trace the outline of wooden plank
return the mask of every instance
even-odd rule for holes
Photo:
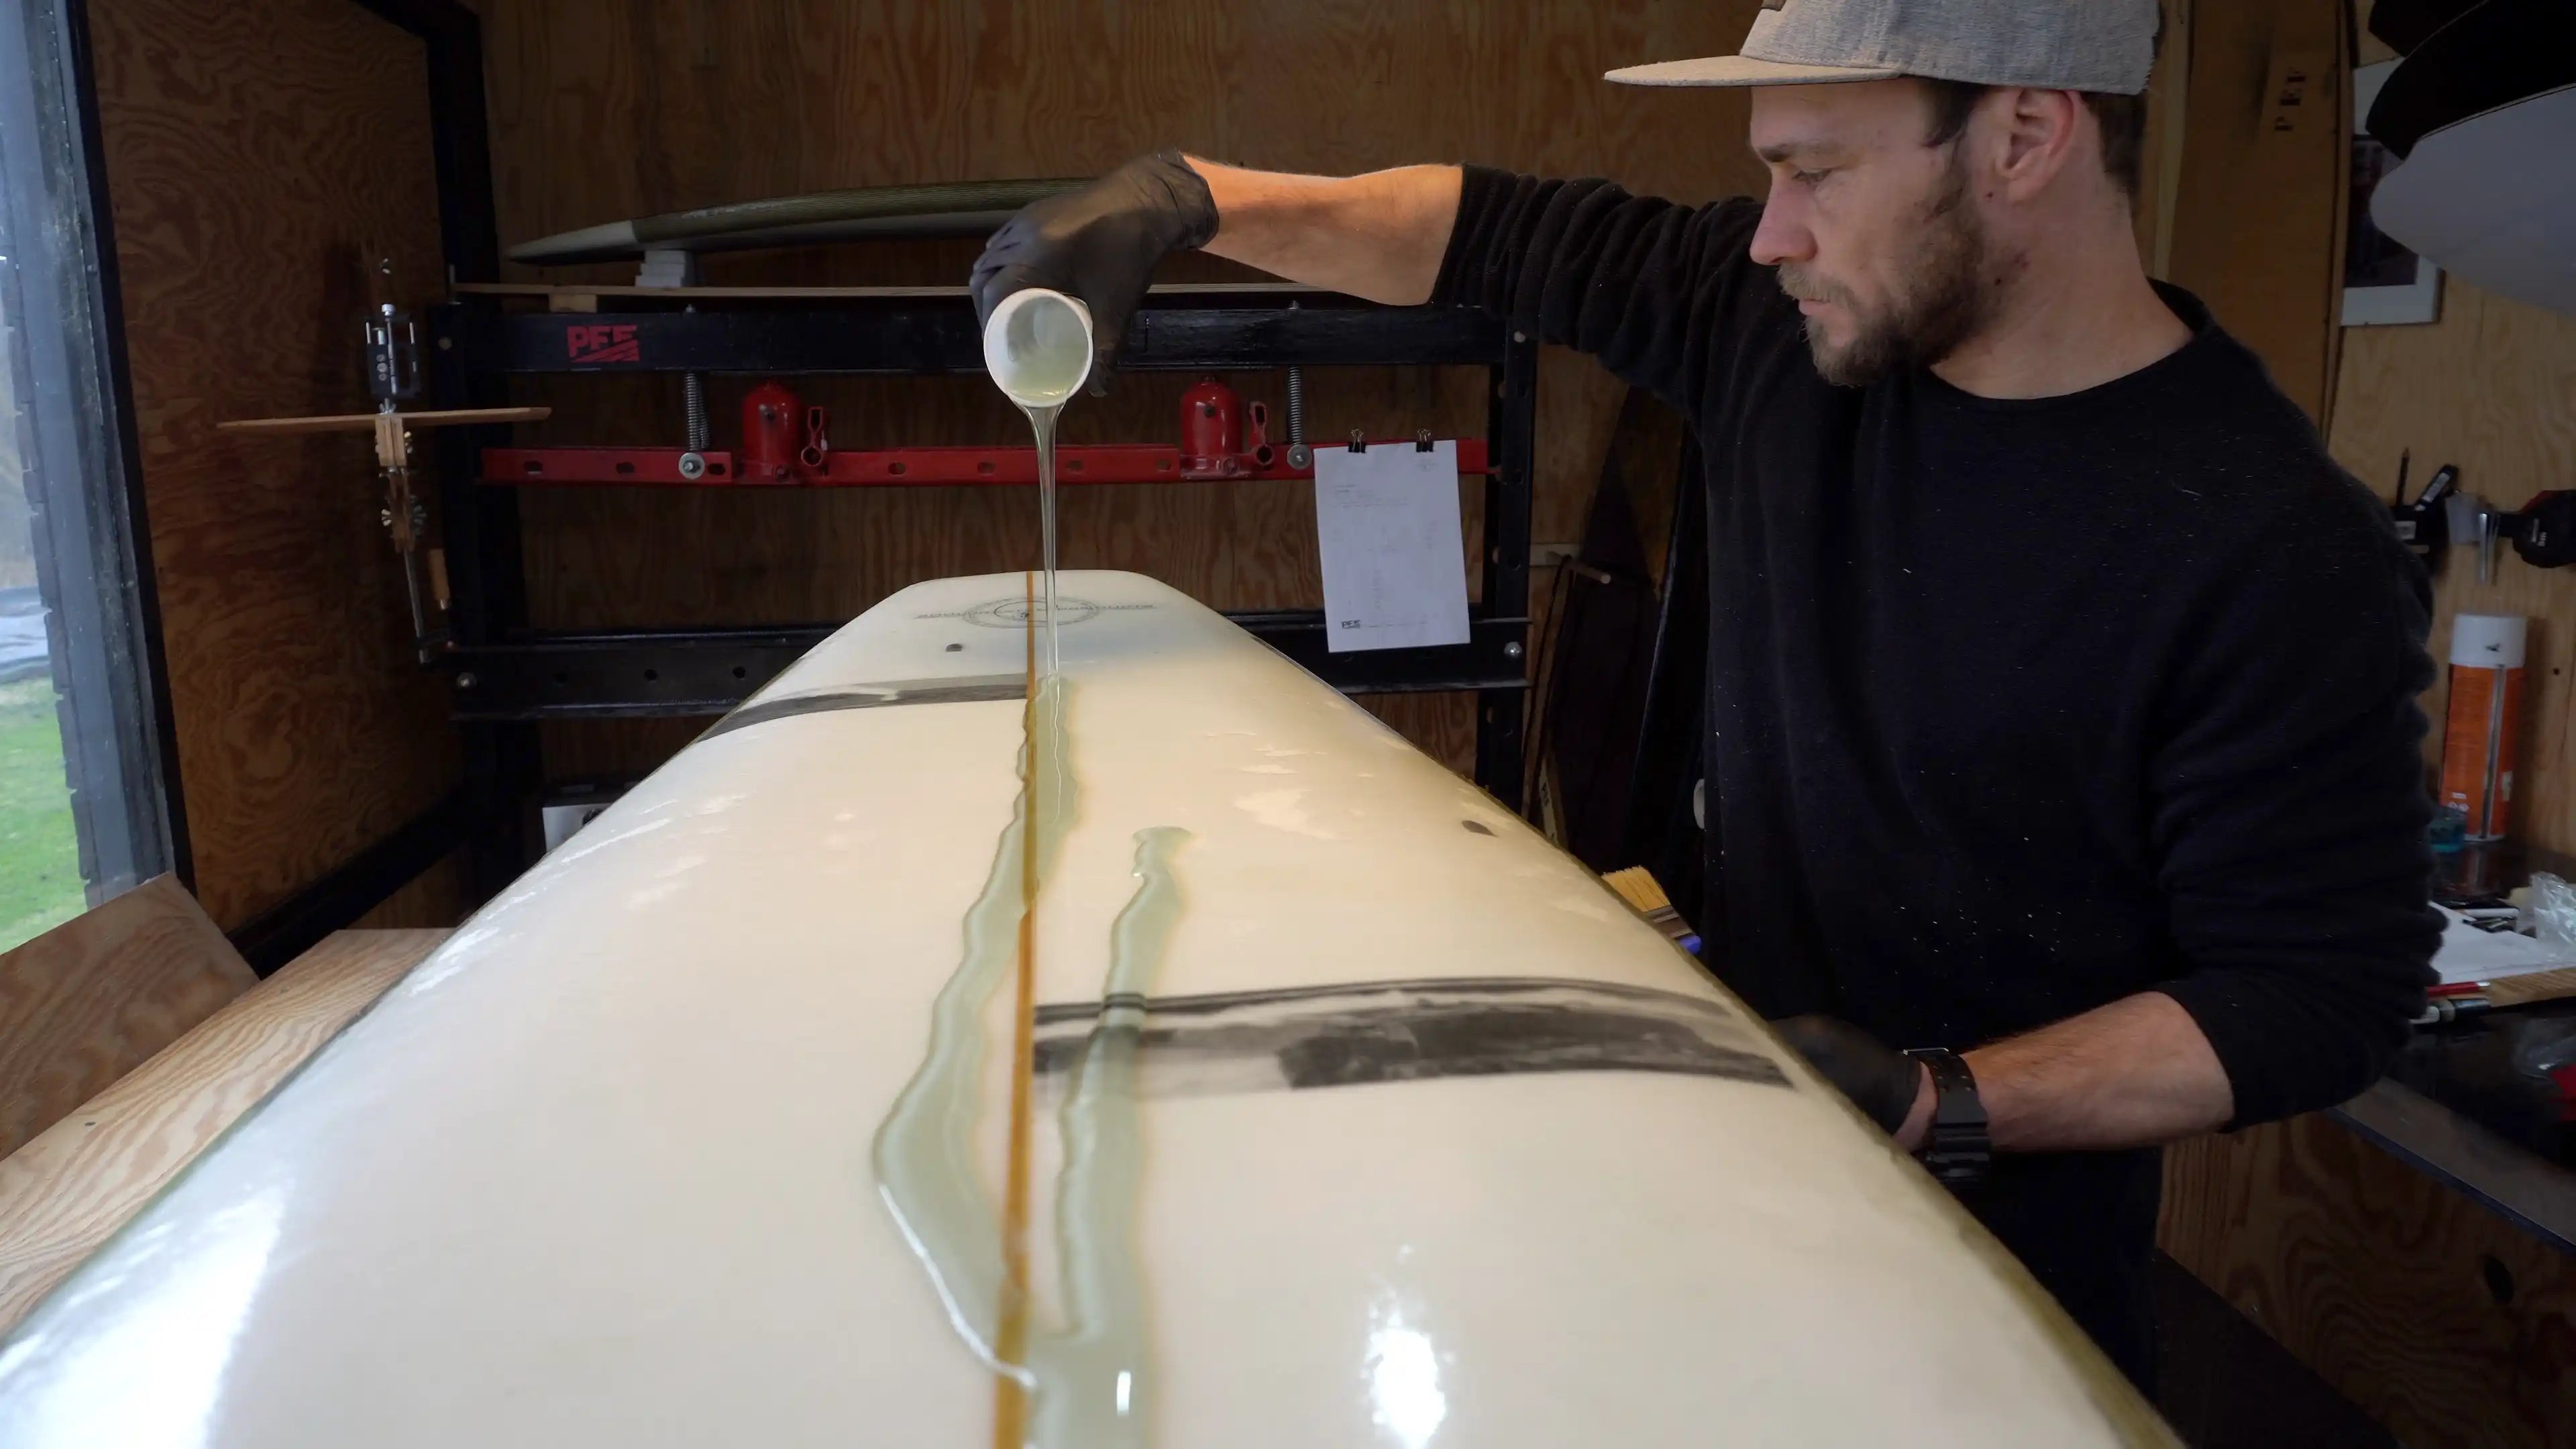
[[[2576,1428],[2576,1261],[2319,1113],[2226,1136],[2197,1139],[2168,1149],[2160,1246],[2405,1443],[2510,1446],[2566,1445]]]
[[[207,1147],[445,939],[447,929],[339,931],[203,1022],[0,1163],[0,1333],[16,1323],[66,1275],[147,1204]]]
[[[138,461],[149,506],[172,710],[200,901],[218,925],[237,926],[286,900],[446,795],[463,773],[443,681],[415,660],[401,565],[381,529],[372,440],[362,433],[256,443],[216,432],[220,419],[333,413],[367,406],[358,325],[379,256],[393,259],[394,301],[418,311],[444,289],[424,53],[418,38],[348,0],[251,0],[216,6],[181,0],[93,0],[88,9],[101,138],[128,337]]]
[[[167,875],[157,877],[0,956],[0,1155],[18,1148],[257,982],[255,975],[186,890]]]
[[[2190,19],[2184,154],[2171,235],[2170,278],[2208,303],[2221,325],[2260,355],[2283,391],[2317,420],[2325,417],[2332,335],[2340,299],[2334,270],[2340,198],[2349,178],[2340,118],[2348,86],[2340,58],[2344,0],[2264,0],[2260,3],[2195,6]],[[2298,105],[2283,106],[2284,90],[2296,90]]]
[[[229,420],[215,424],[219,432],[259,435],[287,435],[329,432],[371,432],[383,414],[371,412]],[[451,424],[495,424],[542,421],[552,413],[550,408],[536,406],[406,411],[399,414],[406,427],[433,427]]]
[[[2562,968],[2500,979],[2483,985],[2481,992],[2494,1006],[2502,1007],[2557,1000],[2576,995],[2576,968]]]
[[[2187,131],[2193,0],[2159,0],[2163,31],[2159,53],[2149,86],[2149,121],[2141,156],[2141,195],[2133,218],[2141,257],[2151,277],[2166,278],[2170,275],[2176,205],[2180,192]]]

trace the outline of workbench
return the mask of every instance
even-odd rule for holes
[[[2576,1172],[2505,1138],[2478,1121],[2395,1080],[2386,1079],[2326,1115],[2448,1189],[2460,1193],[2561,1252],[2576,1255]]]
[[[2390,1077],[2332,1110],[2177,1144],[2167,1151],[2160,1247],[2402,1444],[2565,1445],[2576,1415],[2576,1171],[2568,1160],[2576,1141],[2547,1100],[2498,1070],[2506,1055],[2475,1037],[2576,1009],[2549,1002],[2421,1029]],[[2564,862],[2491,849],[2445,854],[2442,891],[2454,897],[2501,894],[2535,868],[2564,868]]]

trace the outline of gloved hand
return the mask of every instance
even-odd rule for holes
[[[1888,1047],[1854,1025],[1823,1015],[1803,1015],[1772,1022],[1773,1029],[1865,1114],[1893,1136],[1913,1111],[1925,1070],[1916,1060]]]
[[[1046,287],[1079,298],[1091,312],[1096,350],[1094,377],[1103,377],[1159,262],[1171,252],[1201,247],[1216,234],[1219,218],[1206,182],[1174,150],[1132,160],[1085,187],[1027,205],[993,235],[972,269],[970,287],[981,325],[1006,296],[1029,287]]]

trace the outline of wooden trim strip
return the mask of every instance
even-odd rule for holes
[[[1002,1368],[995,1381],[994,1449],[1024,1449],[1028,1403],[1025,1387],[1014,1372],[1025,1363],[1028,1320],[1028,1238],[1031,1116],[1035,1023],[1034,922],[1041,823],[1038,818],[1039,732],[1036,707],[1040,681],[1036,650],[1038,615],[1036,574],[1026,573],[1023,804],[1021,892],[1012,1041],[1009,1143],[1002,1231],[1005,1276],[993,1349]]]

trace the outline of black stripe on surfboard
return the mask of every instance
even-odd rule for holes
[[[1573,1072],[1643,1072],[1703,1076],[1782,1087],[1792,1085],[1751,1023],[1727,1004],[1708,998],[1615,983],[1536,978],[1465,978],[1395,981],[1191,996],[1049,1004],[1038,1009],[1033,1068],[1041,1078],[1060,1077],[1078,1064],[1094,1034],[1134,1032],[1138,1044],[1137,1091],[1147,1097],[1216,1095],[1464,1077]]]
[[[699,737],[703,739],[783,718],[838,711],[912,705],[1019,700],[1026,698],[1027,682],[1024,674],[898,681],[857,685],[844,689],[797,695],[745,705],[722,717]]]

